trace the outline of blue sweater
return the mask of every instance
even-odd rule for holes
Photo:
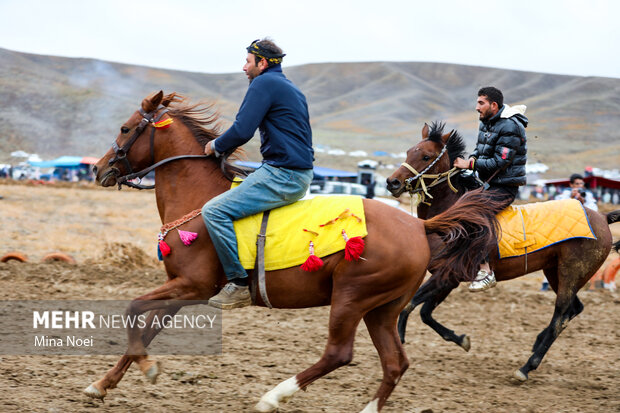
[[[251,82],[233,125],[223,134],[214,141],[213,148],[219,153],[228,152],[248,142],[253,136],[257,128],[260,128],[261,144],[261,153],[263,157],[263,162],[273,166],[295,169],[309,169],[313,167],[314,153],[312,147],[312,136],[307,105],[305,97],[302,93],[283,73],[280,65],[275,65],[265,70]]]

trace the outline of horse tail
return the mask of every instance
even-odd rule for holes
[[[427,232],[439,235],[444,243],[444,247],[437,256],[433,256],[433,274],[441,285],[448,282],[473,281],[481,263],[485,260],[489,250],[497,244],[497,233],[499,226],[495,215],[497,211],[502,209],[502,202],[490,196],[488,191],[480,189],[465,193],[452,207],[442,213],[423,222]]]
[[[620,210],[616,210],[616,211],[609,212],[606,216],[608,225],[609,224],[612,224],[616,222],[620,221]]]

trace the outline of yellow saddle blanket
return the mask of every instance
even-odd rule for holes
[[[499,255],[500,259],[519,256],[539,250],[561,241],[572,238],[585,238],[596,239],[591,229],[585,210],[579,201],[572,199],[544,202],[515,206],[510,206],[498,214],[497,218],[501,227],[501,234],[499,238]]]
[[[309,256],[309,242],[313,242],[315,256],[322,257],[344,250],[346,243],[342,235],[343,229],[349,238],[358,236],[365,237],[367,232],[362,198],[355,196],[335,196],[323,197],[319,196],[308,200],[303,200],[287,206],[272,210],[269,216],[266,232],[265,255],[265,269],[269,271],[291,267],[303,264]],[[256,243],[260,228],[263,214],[261,213],[234,222],[235,231],[237,235],[238,247],[240,261],[245,269],[253,269],[256,261]]]

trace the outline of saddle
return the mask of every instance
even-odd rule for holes
[[[502,231],[498,234],[498,246],[500,259],[525,255],[542,249],[571,238],[580,238],[597,239],[591,229],[587,215],[581,203],[573,199],[567,199],[514,206],[510,206],[496,215]]]
[[[311,199],[299,201],[290,205],[271,210],[265,232],[265,251],[264,262],[266,272],[301,265],[307,260],[310,253],[310,241],[315,251],[311,252],[318,257],[323,257],[345,249],[347,238],[365,237],[367,233],[362,197],[354,196],[333,196],[325,197],[319,196]],[[256,264],[256,244],[263,219],[263,212],[234,222],[240,261],[244,269],[254,269]]]

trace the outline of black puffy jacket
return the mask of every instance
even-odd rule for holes
[[[478,172],[480,179],[486,182],[496,171],[500,170],[490,181],[490,185],[515,186],[525,185],[526,181],[525,167],[527,150],[525,129],[529,120],[524,116],[525,106],[510,107],[505,104],[498,113],[488,120],[480,123],[478,139],[475,149],[470,156],[476,158],[474,170]]]

